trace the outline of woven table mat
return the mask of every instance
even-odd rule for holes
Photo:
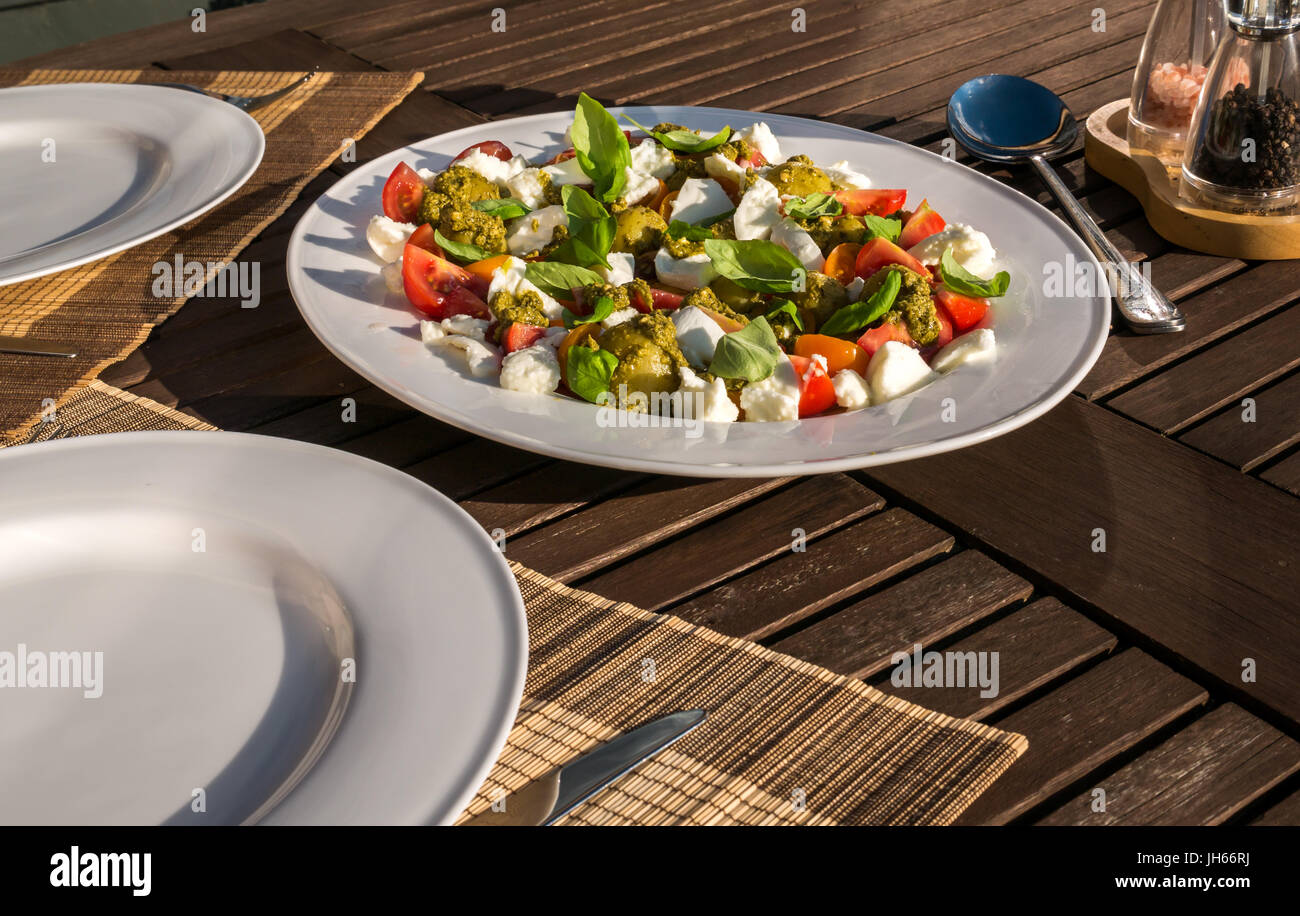
[[[479,813],[538,778],[624,731],[676,710],[702,708],[710,715],[703,725],[567,816],[559,823],[662,825],[687,824],[949,824],[1029,747],[1023,736],[934,712],[809,663],[666,616],[572,589],[512,562],[527,611],[530,648],[529,668],[519,715],[496,766],[460,821]],[[29,440],[143,429],[214,429],[193,417],[96,381],[33,427]]]
[[[256,172],[239,191],[197,220],[119,254],[33,280],[0,287],[0,333],[74,343],[80,355],[72,359],[0,354],[0,440],[21,440],[51,407],[59,407],[70,393],[140,346],[155,325],[176,311],[185,299],[154,295],[155,263],[182,261],[218,265],[232,261],[255,236],[286,209],[307,183],[343,153],[345,140],[358,140],[420,83],[422,73],[323,72],[283,98],[251,113],[266,133],[265,154]],[[115,70],[0,70],[0,87],[75,82],[181,82],[236,95],[259,96],[294,82],[302,72]]]

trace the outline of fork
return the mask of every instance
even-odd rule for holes
[[[167,82],[151,83],[153,85],[195,92],[229,103],[246,112],[262,107],[281,98],[316,76],[319,70],[318,66],[289,85],[262,96],[250,97],[225,94],[188,84]]]

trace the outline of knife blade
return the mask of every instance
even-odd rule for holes
[[[75,348],[52,341],[23,337],[0,335],[0,352],[30,355],[45,355],[67,357],[74,357],[78,354]]]
[[[708,714],[703,710],[687,710],[666,715],[613,739],[528,785],[504,799],[503,809],[499,811],[490,808],[466,822],[466,826],[548,826],[643,762],[674,743],[701,724]]]

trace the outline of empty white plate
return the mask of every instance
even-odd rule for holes
[[[43,85],[0,90],[0,183],[6,216],[0,223],[0,285],[18,282],[88,262],[127,249],[196,218],[234,193],[257,170],[266,142],[258,122],[232,105],[189,91],[145,85],[101,83]]]
[[[271,438],[227,433],[149,432],[61,440],[0,451],[0,765],[0,824],[275,823],[289,824],[446,823],[462,811],[496,759],[515,716],[527,663],[526,620],[514,577],[484,531],[452,502],[406,474],[344,452]]]

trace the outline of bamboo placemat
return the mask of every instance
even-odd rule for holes
[[[614,736],[671,711],[703,707],[710,715],[702,726],[564,818],[565,824],[949,824],[1029,747],[1023,736],[934,712],[809,663],[683,621],[566,587],[512,562],[529,618],[530,661],[521,709],[498,763],[461,819],[478,814],[543,775]],[[215,429],[192,417],[95,380],[31,430],[28,441],[139,429]]]
[[[323,72],[284,98],[251,113],[266,133],[265,153],[258,170],[238,192],[196,221],[122,253],[86,265],[0,288],[0,333],[75,343],[81,354],[75,360],[0,354],[0,441],[22,439],[50,408],[61,405],[70,393],[137,348],[156,325],[179,308],[185,297],[155,296],[153,265],[181,260],[215,265],[231,262],[244,247],[296,199],[305,185],[344,152],[346,141],[357,141],[420,83],[422,73]],[[294,82],[302,72],[115,70],[0,70],[0,87],[77,82],[181,82],[236,95],[259,96]]]

